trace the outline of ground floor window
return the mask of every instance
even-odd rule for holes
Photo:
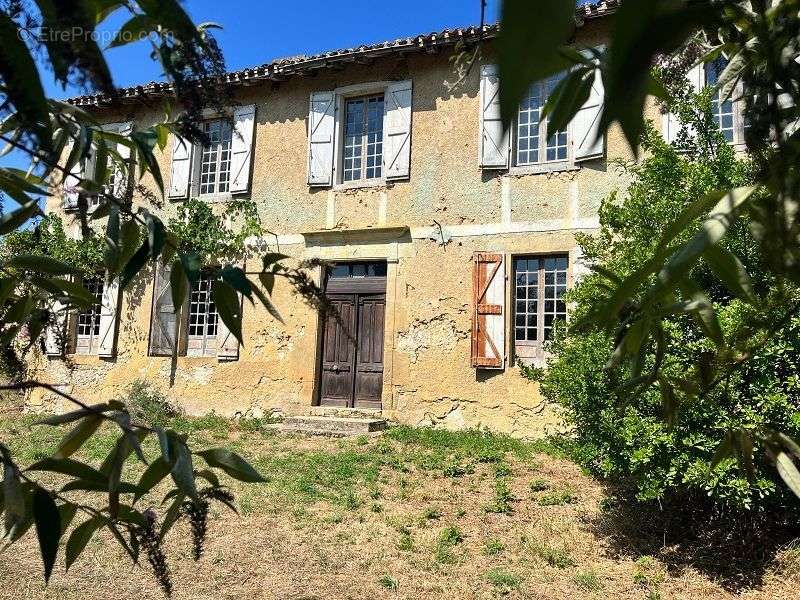
[[[197,282],[193,284],[189,300],[187,340],[187,354],[191,356],[212,356],[216,354],[216,349],[218,329],[218,316],[211,292],[212,280],[210,273],[203,272]]]
[[[520,357],[533,356],[528,351],[537,348],[541,348],[542,343],[552,337],[553,327],[556,321],[566,319],[566,304],[564,297],[567,287],[568,255],[554,255],[536,256],[517,256],[513,261],[514,335],[515,350]]]
[[[101,311],[104,288],[104,277],[99,274],[83,279],[83,285],[94,298],[93,304],[77,313],[75,325],[75,354],[97,354],[99,350],[99,344]]]

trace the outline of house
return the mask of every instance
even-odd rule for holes
[[[604,94],[598,77],[589,99],[564,132],[549,132],[540,111],[555,81],[535,84],[521,104],[510,134],[504,135],[499,116],[497,69],[493,61],[497,26],[448,30],[384,43],[277,61],[231,74],[234,87],[233,125],[210,114],[204,125],[211,143],[196,149],[172,138],[159,160],[168,191],[162,203],[136,191],[133,200],[168,219],[187,198],[198,198],[218,209],[233,197],[253,199],[264,227],[275,234],[260,240],[264,249],[284,253],[296,260],[320,258],[334,266],[312,272],[342,319],[325,318],[278,280],[272,297],[286,323],[277,322],[263,307],[244,303],[242,347],[216,316],[207,278],[194,285],[183,321],[176,328],[167,272],[147,270],[121,295],[115,282],[86,282],[99,299],[96,307],[70,318],[67,348],[51,346],[37,376],[63,386],[82,399],[97,401],[120,396],[132,379],[145,377],[192,413],[257,414],[273,410],[295,415],[331,407],[378,411],[399,422],[460,427],[483,425],[518,435],[538,435],[557,422],[557,415],[542,406],[537,386],[519,375],[517,360],[540,361],[554,322],[568,315],[562,295],[584,270],[574,234],[597,229],[600,201],[625,183],[613,161],[632,158],[621,132],[613,128],[604,139],[593,135]],[[156,123],[168,85],[156,83],[121,90],[119,102],[91,95],[71,100],[117,130]],[[609,0],[578,8],[576,43],[588,46],[604,44],[616,2]],[[481,58],[460,86],[452,91],[446,82],[456,79],[450,59],[457,41],[473,43],[482,39]],[[74,197],[50,199],[47,209],[73,220]],[[669,133],[671,121],[652,104],[647,111]],[[254,277],[262,265],[257,258],[243,265]],[[718,102],[721,121],[727,122],[730,105]],[[172,348],[177,345],[178,358],[173,366]]]

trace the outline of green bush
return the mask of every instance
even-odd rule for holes
[[[637,395],[619,386],[630,378],[630,365],[606,368],[614,344],[611,333],[560,328],[548,348],[552,354],[546,369],[525,369],[522,374],[540,382],[543,396],[565,408],[567,421],[574,427],[575,443],[570,454],[595,474],[632,483],[639,500],[690,499],[735,513],[775,506],[797,506],[797,501],[788,495],[773,466],[767,464],[759,448],[755,448],[753,469],[730,457],[711,467],[715,451],[730,430],[748,432],[770,427],[794,436],[800,433],[800,320],[796,319],[777,331],[742,368],[698,400],[684,402],[679,389],[675,396],[677,408],[665,406],[657,382]],[[578,240],[589,263],[626,277],[652,255],[663,227],[675,219],[688,202],[708,192],[749,183],[751,166],[746,157],[737,156],[706,118],[707,96],[694,97],[697,110],[681,110],[681,115],[696,115],[692,125],[698,134],[678,151],[664,142],[651,125],[644,139],[644,161],[624,167],[632,179],[623,199],[613,194],[602,203],[599,233],[580,236]],[[692,380],[703,373],[694,370],[714,349],[702,333],[700,321],[683,314],[665,320],[666,348],[664,371],[671,377]],[[730,333],[755,320],[768,317],[735,298],[712,277],[702,262],[690,274],[692,280],[715,305],[727,346],[736,349],[737,342]],[[731,230],[723,243],[744,263],[760,296],[770,294],[771,281],[762,265],[753,259],[755,243],[745,220]],[[568,295],[573,307],[572,318],[580,319],[604,290],[605,280],[597,273],[587,274]],[[655,353],[651,346],[643,357],[644,373],[653,364]],[[664,415],[674,415],[673,423]]]

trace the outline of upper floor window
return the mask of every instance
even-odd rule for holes
[[[552,132],[548,130],[548,118],[542,118],[542,110],[550,95],[564,75],[558,74],[543,81],[533,84],[519,106],[517,115],[515,147],[516,151],[516,164],[520,166],[561,161],[567,161],[568,142],[566,130]]]
[[[736,135],[735,122],[737,121],[735,111],[734,100],[730,98],[723,99],[721,91],[717,91],[712,98],[711,103],[711,108],[714,119],[720,130],[728,142],[736,142]],[[720,57],[715,60],[705,65],[705,86],[710,87],[716,85],[728,62],[724,57]]]
[[[308,184],[314,186],[373,184],[379,182],[408,178],[410,171],[412,81],[393,81],[342,87],[332,91],[316,92],[311,95],[308,125]]]
[[[345,121],[343,151],[343,182],[362,180],[378,179],[382,176],[383,158],[383,140],[384,94],[349,99],[345,100]]]
[[[199,166],[200,170],[199,185],[199,195],[207,195],[228,192],[231,172],[231,158],[232,130],[231,123],[226,120],[219,119],[203,123],[203,131],[208,137],[207,143],[201,144]]]

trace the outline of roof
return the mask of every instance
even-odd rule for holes
[[[349,63],[358,63],[389,55],[401,55],[415,53],[434,53],[443,48],[451,47],[459,42],[469,43],[496,38],[499,31],[499,23],[488,25],[446,29],[441,31],[350,48],[335,50],[308,56],[302,55],[278,59],[268,63],[227,73],[224,79],[231,84],[250,85],[265,81],[282,81],[294,76],[313,73],[322,69],[340,67]],[[128,102],[149,98],[172,95],[172,85],[167,82],[153,81],[145,84],[118,89],[116,97],[101,93],[73,97],[66,100],[71,104],[84,107],[109,105],[113,102]],[[579,25],[585,20],[603,17],[615,12],[621,0],[602,0],[582,5],[575,10]]]

